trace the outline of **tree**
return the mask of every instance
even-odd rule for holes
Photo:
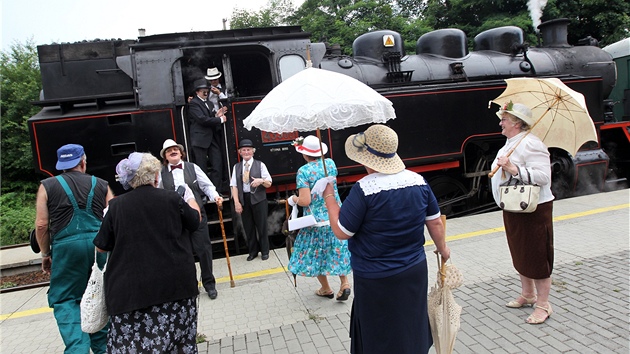
[[[567,18],[571,21],[569,25],[568,35],[570,44],[575,44],[580,39],[585,38],[589,35],[598,40],[601,47],[608,45],[630,36],[630,3],[626,0],[549,0],[543,14],[543,20],[550,20],[556,18]]]
[[[39,98],[39,93],[42,88],[36,48],[31,39],[24,44],[17,43],[11,46],[10,50],[0,54],[1,62],[0,71],[2,92],[0,104],[1,108],[1,121],[2,137],[1,141],[2,157],[0,166],[2,170],[2,190],[11,189],[23,183],[28,187],[33,187],[33,183],[38,179],[34,176],[30,138],[27,123],[27,119],[36,114],[40,109],[30,104]]]
[[[361,34],[372,31],[387,29],[401,32],[405,27],[406,19],[399,15],[397,3],[387,0],[326,0],[322,1],[316,0],[306,0],[298,10],[289,19],[292,23],[301,25],[304,30],[312,34],[312,40],[338,44],[346,54],[350,54],[353,41]]]
[[[252,12],[249,10],[235,8],[230,19],[230,29],[238,29],[258,27],[270,27],[290,24],[286,20],[296,10],[292,0],[270,0],[267,5],[257,12]]]
[[[34,203],[38,177],[33,171],[33,165],[29,134],[27,124],[27,119],[36,114],[40,109],[30,104],[38,99],[41,86],[41,82],[36,48],[31,39],[24,44],[17,43],[11,46],[10,50],[0,54],[1,61],[0,70],[2,92],[0,104],[1,110],[1,127],[2,133],[1,146],[2,154],[0,162],[2,183],[2,194],[0,198],[0,244],[5,245],[26,242],[28,238],[28,231],[32,229],[35,214]]]

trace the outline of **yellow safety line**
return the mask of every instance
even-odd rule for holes
[[[630,204],[622,204],[614,206],[595,209],[560,216],[553,218],[554,222],[567,220],[621,209],[629,208]],[[274,268],[233,276],[234,280],[239,280],[248,279],[285,272],[287,271],[286,267],[278,267]],[[473,232],[450,236],[446,237],[447,241],[451,241],[469,238],[504,231],[504,227],[497,227]],[[40,309],[27,310],[5,315],[0,315],[0,321],[28,316],[52,312],[52,309],[48,308],[38,308]],[[229,276],[216,279],[218,283],[230,282]],[[433,241],[429,240],[424,245],[433,245]]]
[[[4,321],[4,320],[9,318],[12,319],[35,315],[52,312],[52,308],[39,308],[35,309],[23,311],[12,313],[13,314],[0,315],[0,321]]]

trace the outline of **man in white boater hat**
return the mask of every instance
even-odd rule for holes
[[[191,189],[200,208],[202,219],[197,230],[191,234],[193,249],[199,260],[202,284],[211,299],[216,299],[218,294],[216,288],[216,281],[213,275],[212,262],[212,247],[207,224],[207,217],[202,199],[204,195],[214,201],[218,206],[222,205],[223,199],[217,192],[215,187],[204,172],[196,164],[182,161],[185,157],[184,147],[171,139],[165,139],[160,155],[163,160],[163,166],[161,170],[158,187],[171,190],[177,190],[178,187],[186,184]]]

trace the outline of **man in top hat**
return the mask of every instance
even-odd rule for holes
[[[106,353],[106,347],[108,326],[93,334],[88,334],[81,331],[80,302],[88,281],[94,261],[95,250],[92,242],[101,225],[104,210],[114,195],[105,180],[86,174],[87,160],[83,146],[75,144],[61,146],[57,151],[57,170],[64,171],[60,175],[42,180],[37,193],[36,202],[36,236],[42,257],[42,270],[50,275],[50,287],[48,293],[48,302],[53,311],[62,338],[66,347],[65,353],[88,353],[91,349],[93,353]],[[101,267],[105,264],[106,255],[99,253],[98,258]]]
[[[267,232],[267,224],[268,202],[266,196],[266,188],[270,187],[272,183],[272,179],[265,164],[258,160],[254,160],[253,156],[255,149],[251,140],[247,139],[243,139],[239,145],[239,153],[242,159],[241,162],[234,165],[230,184],[236,212],[241,215],[244,228],[248,243],[249,255],[246,261],[250,261],[257,257],[259,252],[261,252],[263,261],[269,259],[269,242]]]
[[[196,95],[189,102],[188,114],[190,123],[190,134],[194,161],[201,169],[204,173],[208,173],[208,176],[220,194],[222,191],[222,177],[223,161],[220,148],[222,140],[222,133],[221,126],[226,120],[225,113],[228,107],[222,107],[215,111],[212,102],[208,101],[209,88],[204,78],[195,81],[195,85]]]
[[[191,239],[194,251],[198,258],[201,271],[201,277],[202,283],[210,298],[215,300],[218,294],[216,288],[216,281],[213,275],[212,264],[212,247],[207,224],[207,216],[202,199],[204,195],[211,199],[221,208],[223,199],[217,192],[213,184],[198,166],[193,163],[182,161],[185,157],[184,147],[171,139],[165,139],[160,155],[163,160],[163,165],[157,187],[176,191],[179,186],[186,185],[191,189],[200,208],[202,219],[197,230],[191,234]]]
[[[218,111],[220,107],[219,100],[222,99],[227,99],[228,97],[226,93],[219,80],[222,74],[216,67],[207,69],[207,74],[205,77],[210,83],[210,92],[208,98],[214,105],[215,111]]]

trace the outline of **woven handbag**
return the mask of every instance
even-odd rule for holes
[[[464,284],[464,279],[463,275],[459,269],[454,265],[443,262],[440,267],[437,274],[438,285],[451,289],[455,289],[459,287]],[[438,260],[438,266],[440,263],[439,258]]]
[[[95,260],[92,269],[91,275],[88,281],[87,286],[80,303],[81,317],[81,330],[86,333],[94,333],[99,331],[105,327],[108,322],[108,317],[105,299],[104,276],[107,264],[104,265],[102,271],[97,264],[96,249],[95,250]]]

